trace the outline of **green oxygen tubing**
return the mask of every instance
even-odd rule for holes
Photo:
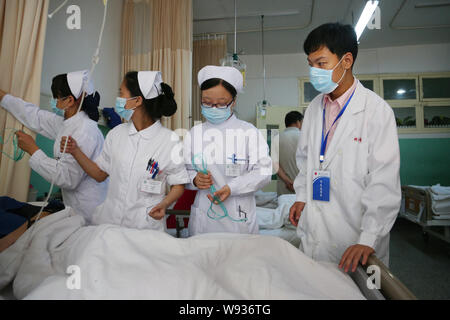
[[[9,130],[10,132],[9,134],[5,140],[0,136],[0,144],[4,145],[9,144],[11,140],[14,148],[13,155],[11,155],[7,153],[2,150],[1,153],[10,159],[14,161],[19,161],[23,158],[25,153],[18,145],[18,139],[16,133],[19,130],[11,128],[7,128],[4,130]]]
[[[232,218],[229,214],[225,206],[221,200],[213,194],[217,191],[214,185],[210,185],[210,193],[215,201],[217,202],[223,213],[224,214],[220,214],[214,210],[213,205],[213,201],[207,211],[207,216],[211,219],[216,220],[220,220],[226,217],[234,222],[245,222],[248,220],[247,218],[237,219]],[[192,156],[192,165],[195,171],[199,172],[206,175],[208,174],[207,167],[206,163],[205,163],[203,155],[200,153]],[[195,162],[201,157],[201,162],[202,168],[198,167]]]

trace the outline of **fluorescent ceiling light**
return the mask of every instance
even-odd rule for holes
[[[402,95],[406,93],[406,90],[404,89],[399,89],[398,91],[397,89],[397,94],[400,95]]]
[[[355,27],[355,31],[357,36],[358,41],[360,37],[378,5],[379,1],[367,1],[364,9]]]

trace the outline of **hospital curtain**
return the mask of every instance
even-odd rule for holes
[[[193,22],[192,7],[192,0],[125,0],[122,21],[122,76],[127,72],[133,70],[158,70],[162,72],[163,80],[172,87],[178,107],[176,114],[169,118],[164,118],[160,121],[169,129],[190,128],[191,106],[192,53],[192,26]]]
[[[39,105],[40,91],[40,85],[47,17],[49,0],[34,1],[22,0],[0,0],[0,89],[13,95]],[[15,162],[0,153],[0,196],[9,196],[21,201],[26,201],[29,187],[30,169],[28,163],[29,155],[25,156],[22,160]],[[24,126],[2,108],[0,108],[0,135],[5,138],[12,132],[11,128],[23,130]],[[13,155],[13,147],[12,143],[0,146],[5,153]],[[24,131],[31,134],[29,130]]]
[[[194,40],[193,45],[193,63],[192,86],[192,114],[193,122],[197,121],[201,121],[201,112],[200,89],[198,85],[197,75],[201,68],[208,65],[219,65],[221,59],[225,57],[227,50],[227,40],[225,35],[215,36],[208,36],[202,39]]]

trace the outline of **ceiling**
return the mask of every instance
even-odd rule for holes
[[[237,52],[243,54],[261,54],[261,15],[264,15],[264,46],[266,54],[278,54],[303,52],[302,45],[308,33],[316,27],[327,22],[338,22],[355,25],[365,5],[365,0],[237,0],[237,31],[244,31],[237,34]],[[360,49],[383,47],[450,42],[450,0],[381,0],[379,5],[381,10],[381,30],[365,30],[360,39]],[[194,0],[194,35],[228,33],[228,52],[234,52],[234,0]],[[436,4],[432,7],[422,7],[423,4]]]

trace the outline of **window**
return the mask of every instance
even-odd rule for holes
[[[446,76],[444,75],[425,75],[420,77],[421,83],[422,93],[421,97],[423,101],[434,101],[441,100],[450,99],[450,74]]]
[[[366,88],[372,91],[374,91],[374,81],[372,80],[360,80],[361,84]]]
[[[450,102],[445,105],[428,105],[424,106],[424,128],[450,128]]]
[[[417,77],[410,78],[404,77],[406,78],[382,78],[382,97],[387,101],[400,101],[410,100],[416,101],[418,100],[417,89]]]
[[[396,121],[398,129],[405,129],[416,128],[416,109],[413,105],[413,107],[393,107],[393,109],[395,116]]]
[[[374,92],[383,98],[393,109],[395,116],[399,133],[450,133],[450,72],[442,72],[440,73],[424,73],[390,74],[354,75],[364,87]],[[304,114],[307,107],[312,100],[318,93],[311,84],[308,77],[299,78],[299,104]]]
[[[316,90],[315,89],[311,83],[309,81],[309,77],[307,80],[306,78],[300,80],[300,96],[299,94],[300,100],[300,105],[308,105],[316,96],[320,94],[320,92]]]

